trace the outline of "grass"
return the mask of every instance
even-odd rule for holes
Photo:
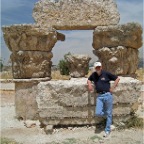
[[[1,137],[1,142],[0,140],[1,144],[20,144],[15,141],[15,140],[3,137]]]
[[[76,144],[76,139],[74,138],[69,138],[67,139],[61,143],[65,144]]]
[[[137,76],[136,78],[139,80],[144,82],[144,68],[140,68],[142,69],[138,69],[136,72]]]
[[[128,120],[125,122],[124,121],[124,125],[118,126],[117,129],[119,130],[132,128],[139,129],[143,129],[144,127],[144,119],[142,118],[140,118],[134,115],[135,116],[133,116]]]
[[[2,73],[1,71],[0,78],[3,79],[13,79],[12,71],[3,71]]]
[[[102,138],[96,135],[90,138],[93,142],[95,139],[102,140]]]
[[[53,80],[69,80],[71,77],[68,75],[62,75],[61,76],[60,71],[56,70],[58,71],[53,71],[51,72],[51,76]]]
[[[131,117],[126,123],[125,123],[127,128],[143,128],[144,124],[144,122],[143,118],[139,118],[136,116]]]

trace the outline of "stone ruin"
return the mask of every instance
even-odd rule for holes
[[[128,23],[123,25],[109,26],[99,26],[95,28],[93,39],[93,46],[95,50],[93,50],[93,53],[98,56],[100,60],[102,63],[104,69],[109,71],[115,74],[120,75],[127,75],[129,76],[135,74],[136,71],[138,66],[138,47],[139,49],[142,45],[142,30],[141,26],[137,23]]]
[[[56,30],[94,30],[93,35],[93,53],[98,56],[103,65],[104,69],[118,75],[122,76],[119,84],[114,93],[114,100],[113,123],[129,120],[131,112],[137,110],[136,104],[140,95],[141,82],[131,77],[136,71],[138,63],[138,50],[142,45],[142,27],[136,23],[130,23],[121,25],[119,24],[120,17],[116,3],[112,0],[64,0],[40,0],[35,5],[33,11],[33,17],[36,23],[34,24],[27,24],[7,26],[2,27],[5,42],[12,53],[10,57],[12,62],[12,67],[16,93],[15,100],[17,118],[21,118],[25,120],[29,119],[33,120],[38,119],[44,127],[46,132],[52,129],[53,125],[64,124],[94,124],[101,121],[94,116],[95,106],[96,92],[89,93],[87,87],[87,78],[83,78],[86,74],[85,70],[91,57],[87,56],[78,56],[74,55],[66,58],[69,62],[71,77],[76,77],[69,80],[59,80],[57,81],[51,80],[51,68],[52,64],[51,59],[53,55],[51,51],[55,44],[58,40],[65,41],[65,36]]]
[[[36,25],[14,25],[12,26],[3,28],[4,38],[7,45],[9,49],[12,53],[10,57],[12,62],[13,77],[16,79],[38,78],[52,77],[51,76],[51,68],[52,64],[51,59],[53,55],[51,51],[55,44],[58,40],[64,41],[66,37],[62,34],[57,32],[55,29],[51,28],[47,29],[48,30],[43,29]]]
[[[67,54],[66,59],[68,63],[68,68],[70,72],[70,76],[75,78],[82,77],[86,77],[84,76],[88,74],[89,65],[89,61],[92,59],[87,55],[78,55],[74,54],[76,55],[68,55]]]

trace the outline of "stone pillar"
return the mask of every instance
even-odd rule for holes
[[[78,55],[74,54],[76,55],[68,55],[67,54],[66,59],[68,62],[68,66],[70,73],[71,77],[77,78],[79,77],[83,77],[88,74],[89,66],[89,62],[91,58],[87,55]]]
[[[47,29],[43,29],[36,25],[15,25],[7,27],[3,27],[4,38],[7,45],[10,51],[12,51],[11,57],[13,73],[13,77],[17,79],[38,78],[52,77],[51,76],[51,66],[52,64],[51,59],[53,55],[52,55],[51,51],[58,39],[59,40],[64,40],[65,38],[66,37],[62,34],[58,33],[55,29],[51,28]]]
[[[51,67],[52,63],[51,60],[52,56],[53,56],[51,51],[58,39],[63,41],[66,37],[64,35],[59,33],[54,29],[53,28],[43,29],[36,25],[14,25],[7,27],[3,27],[4,38],[7,45],[9,49],[12,53],[10,57],[12,62],[12,67],[13,75],[15,83],[15,92],[16,90],[15,100],[16,112],[17,118],[21,118],[25,120],[28,119],[38,119],[38,113],[37,108],[36,97],[38,92],[37,89],[37,85],[42,81],[49,81],[51,78]]]
[[[94,32],[93,39],[93,46],[95,50],[92,52],[97,56],[98,56],[100,60],[102,63],[104,69],[118,75],[127,75],[131,76],[131,75],[135,74],[136,71],[138,66],[138,47],[139,49],[142,45],[142,28],[139,24],[135,23],[128,23],[128,24],[113,26],[101,26],[96,28]]]

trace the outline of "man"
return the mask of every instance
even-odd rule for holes
[[[93,91],[93,89],[91,81],[93,81],[97,92],[98,94],[96,102],[96,112],[95,110],[96,116],[106,116],[107,120],[106,119],[106,124],[104,137],[107,137],[110,133],[111,130],[110,127],[112,123],[112,116],[113,100],[112,93],[118,84],[119,80],[120,80],[118,76],[112,74],[106,71],[102,70],[102,64],[99,62],[95,62],[94,64],[95,72],[93,72],[90,76],[87,81],[88,85],[88,87],[89,91]],[[115,81],[113,86],[111,88],[110,85],[110,81]]]

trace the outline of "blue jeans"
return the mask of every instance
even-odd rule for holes
[[[109,92],[108,92],[104,94],[100,94],[97,96],[96,105],[96,109],[95,113],[96,111],[96,116],[106,116],[107,120],[106,121],[106,125],[105,130],[106,132],[110,132],[110,127],[112,123],[112,115],[113,101],[113,97],[111,93]]]

